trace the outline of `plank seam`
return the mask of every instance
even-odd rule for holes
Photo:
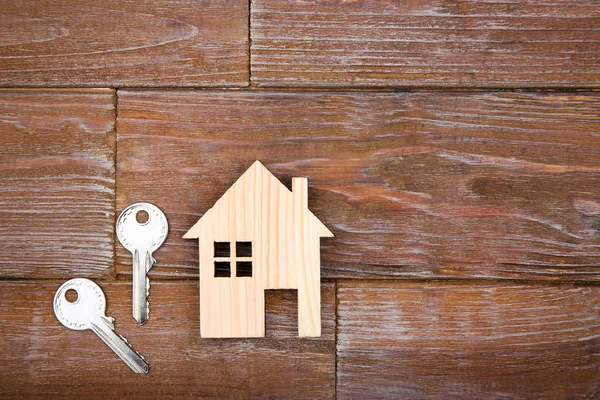
[[[360,282],[364,282],[374,284],[406,284],[411,283],[436,284],[479,285],[499,284],[512,285],[525,285],[545,287],[559,287],[567,285],[578,287],[591,287],[600,286],[600,281],[587,281],[559,280],[553,281],[513,279],[475,279],[471,278],[457,279],[402,279],[392,278],[388,279],[354,278],[323,278],[322,283],[335,282],[336,286],[336,290],[339,283],[348,284],[355,284]],[[4,281],[43,282],[61,282],[69,278],[52,277],[42,278],[1,276],[0,282]],[[117,273],[113,278],[98,277],[92,279],[97,283],[126,282],[131,281],[130,274]],[[151,281],[164,283],[197,281],[198,277],[182,278],[166,278],[168,279],[150,276]]]
[[[337,389],[338,391],[338,336],[339,326],[338,322],[339,316],[338,310],[339,310],[338,285],[338,281],[337,278],[334,282],[334,344],[334,399],[338,399]]]
[[[354,92],[377,93],[401,92],[414,93],[470,93],[503,92],[563,93],[600,92],[600,85],[567,87],[561,86],[476,86],[469,87],[459,86],[454,87],[434,86],[327,86],[280,86],[252,85],[250,81],[247,86],[129,86],[125,85],[111,88],[89,86],[72,87],[66,86],[0,86],[0,92],[39,91],[90,92],[99,92],[119,90],[139,91],[212,91],[249,92],[290,92]],[[252,70],[250,69],[249,74],[251,79]]]
[[[248,74],[249,72],[248,79],[248,87],[253,86],[252,79],[252,23],[252,0],[249,0],[248,3]]]
[[[117,162],[118,142],[118,125],[119,97],[118,88],[115,88],[114,93],[114,113],[115,117],[114,126],[114,143],[113,158],[114,180],[113,216],[113,225],[112,235],[113,259],[111,271],[113,279],[116,281],[118,277],[117,268],[116,233],[114,229],[117,219],[117,206],[118,184]]]

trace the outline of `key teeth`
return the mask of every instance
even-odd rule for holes
[[[125,337],[124,338],[121,334],[117,334],[128,346],[129,348],[141,358],[145,361],[146,361],[144,357],[137,351],[135,350]]]
[[[146,276],[146,298],[147,300],[149,296],[150,281],[148,276]],[[148,319],[149,317],[149,304],[148,299],[146,302],[146,315]]]
[[[131,346],[126,338],[121,335],[122,334],[117,334],[121,339],[131,347]]]
[[[103,317],[105,323],[111,330],[115,331],[114,322],[114,318],[112,317]]]

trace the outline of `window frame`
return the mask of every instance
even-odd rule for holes
[[[254,274],[254,254],[253,241],[249,240],[219,241],[215,240],[213,243],[213,278],[253,278]],[[249,243],[250,256],[237,256],[237,249],[238,243]],[[250,263],[250,275],[239,276],[237,266],[238,262],[243,263]],[[217,275],[217,263],[229,263],[229,276]],[[216,255],[217,253],[217,248],[218,244],[229,244],[229,256]]]

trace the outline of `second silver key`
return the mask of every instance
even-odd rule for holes
[[[152,256],[153,252],[159,248],[165,240],[168,232],[168,225],[166,217],[159,208],[149,203],[136,203],[127,207],[120,215],[117,221],[116,228],[117,236],[120,242],[133,255],[133,316],[140,325],[144,324],[148,319],[149,309],[147,298],[149,291],[149,282],[147,274],[150,269],[156,262]],[[140,212],[147,212],[147,221],[138,222]]]
[[[149,366],[142,356],[135,352],[126,340],[114,331],[113,319],[105,315],[106,301],[103,291],[98,285],[88,279],[80,278],[75,278],[64,283],[56,292],[53,304],[56,317],[65,327],[74,330],[84,330],[89,329],[96,333],[135,373],[148,373]],[[67,292],[71,290],[77,292],[77,298],[72,301],[66,298]]]

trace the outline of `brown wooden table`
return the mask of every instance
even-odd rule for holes
[[[282,398],[399,399],[600,398],[600,15],[600,4],[595,0],[549,2],[529,0],[502,1],[278,0],[155,1],[6,0],[0,8],[0,398]],[[267,294],[267,336],[263,339],[203,339],[199,337],[198,244],[180,237],[257,158],[287,185],[295,175],[309,177],[309,207],[336,235],[322,241],[322,338],[297,338],[296,293],[285,290]],[[54,293],[61,283],[72,277],[91,277],[104,289],[117,329],[150,361],[151,374],[136,376],[91,332],[72,332],[58,323],[51,308]],[[140,328],[131,316],[131,255],[115,240],[114,223],[121,209],[136,201],[153,202],[166,213],[171,228],[166,243],[155,255],[158,262],[151,272],[150,321]]]

